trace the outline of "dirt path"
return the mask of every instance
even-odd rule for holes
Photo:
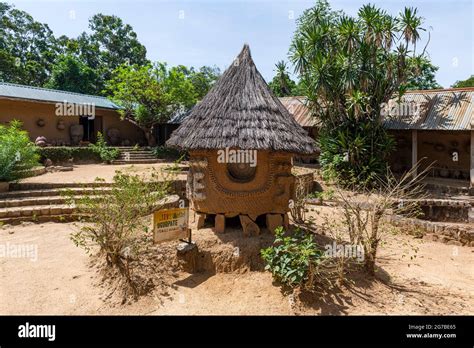
[[[149,174],[154,170],[159,175],[161,170],[166,167],[173,165],[173,161],[168,163],[148,164],[120,165],[92,164],[80,165],[74,165],[74,170],[67,172],[54,172],[27,178],[20,180],[23,183],[54,183],[58,182],[67,183],[88,183],[93,182],[98,176],[108,182],[112,182],[116,171],[121,171],[127,174],[134,175],[145,175]],[[178,178],[181,179],[186,178],[186,174],[180,174]]]
[[[309,299],[304,307],[294,305],[292,297],[282,293],[280,287],[272,283],[271,275],[267,272],[249,272],[241,274],[181,274],[167,294],[153,294],[126,305],[104,300],[107,293],[101,286],[100,276],[90,265],[90,258],[70,241],[69,234],[76,228],[71,224],[46,223],[19,226],[3,227],[0,231],[0,246],[32,245],[37,247],[37,261],[34,254],[28,254],[29,258],[0,257],[0,314],[231,314],[365,314],[474,314],[474,248],[456,247],[403,235],[392,236],[381,249],[378,280],[358,279],[355,285],[339,293]],[[415,260],[409,260],[414,252],[413,246],[419,249]]]

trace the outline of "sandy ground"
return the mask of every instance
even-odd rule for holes
[[[94,181],[98,176],[107,182],[111,182],[116,171],[121,171],[128,174],[135,175],[149,175],[154,169],[158,174],[164,167],[168,167],[174,163],[170,162],[169,163],[147,164],[121,165],[90,164],[82,165],[74,165],[73,171],[65,172],[58,172],[48,173],[38,176],[23,179],[19,182],[30,183],[55,183],[59,182],[68,183],[89,183]],[[179,179],[186,178],[185,173],[178,176]]]
[[[107,292],[96,269],[90,266],[90,259],[82,249],[76,247],[69,238],[70,233],[78,228],[71,224],[44,223],[0,228],[0,245],[32,245],[37,247],[37,256],[30,254],[31,258],[0,257],[0,314],[148,314],[152,315],[171,314],[235,314],[258,315],[299,314],[312,315],[381,314],[474,314],[474,248],[458,247],[420,239],[401,234],[389,236],[380,251],[378,276],[376,280],[356,279],[354,285],[337,292],[306,299],[303,305],[295,305],[293,296],[282,291],[281,287],[274,283],[269,272],[194,274],[180,273],[167,293],[153,293],[138,300],[124,305],[106,300]],[[410,259],[416,253],[416,259]]]

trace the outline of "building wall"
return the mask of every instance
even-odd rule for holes
[[[434,162],[430,175],[438,177],[442,177],[465,180],[469,180],[470,160],[470,131],[424,131],[418,131],[418,161],[425,157],[427,158],[422,164],[421,169]],[[394,171],[399,172],[404,171],[410,168],[411,164],[412,145],[411,130],[405,131],[390,131],[397,141],[397,149],[392,155],[390,162]],[[458,152],[458,162],[453,161],[453,152]]]
[[[69,129],[71,125],[79,124],[79,116],[56,116],[55,112],[56,110],[55,104],[30,101],[7,99],[0,99],[0,123],[5,124],[14,119],[20,120],[23,124],[23,128],[28,132],[32,142],[39,136],[45,136],[48,142],[60,145],[69,145],[71,141]],[[109,128],[116,128],[120,130],[120,136],[122,140],[128,139],[132,145],[138,143],[143,144],[145,140],[143,133],[138,127],[127,121],[120,120],[120,116],[115,110],[105,109],[96,109],[96,118],[94,122],[95,132],[102,131],[105,136]],[[57,125],[59,120],[63,121],[65,126],[64,130],[58,130]],[[42,127],[37,125],[38,119],[43,119],[46,124]]]

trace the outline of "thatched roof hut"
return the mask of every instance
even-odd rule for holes
[[[258,71],[251,57],[249,46],[246,44],[232,65],[228,68],[201,102],[194,107],[191,113],[166,143],[167,145],[188,150],[203,150],[233,148],[278,151],[304,155],[314,153],[317,149],[315,143],[289,113],[279,100],[273,95],[264,79]]]

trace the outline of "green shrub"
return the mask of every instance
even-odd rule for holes
[[[152,152],[154,156],[158,158],[171,159],[183,159],[187,158],[187,153],[184,151],[180,151],[176,149],[164,146],[159,146],[152,148]]]
[[[265,269],[271,271],[275,279],[283,283],[292,287],[310,285],[312,282],[312,271],[321,261],[324,253],[320,250],[310,234],[306,234],[298,230],[294,235],[286,236],[282,227],[278,227],[275,231],[276,238],[272,246],[261,250],[261,255],[266,264]]]
[[[22,125],[20,121],[12,120],[8,126],[0,125],[0,181],[9,181],[17,179],[20,176],[19,171],[24,172],[38,165],[39,158],[36,145],[29,140],[28,133],[20,128]]]
[[[60,147],[49,147],[39,148],[39,152],[42,160],[49,159],[54,163],[66,162],[71,158],[75,161],[91,161],[98,162],[101,160],[99,155],[98,155],[89,147],[68,147],[62,146]]]
[[[360,122],[348,122],[340,125],[336,128],[324,130],[320,132],[319,142],[321,150],[320,162],[323,169],[323,176],[325,180],[334,180],[345,187],[358,186],[369,186],[377,182],[377,178],[386,176],[388,165],[388,157],[394,146],[394,140],[381,125],[375,122],[367,121],[369,122],[358,121]]]
[[[89,195],[78,197],[70,190],[64,195],[68,198],[68,202],[75,205],[78,213],[85,215],[90,223],[80,226],[80,230],[71,235],[71,239],[76,245],[85,249],[88,253],[94,254],[99,250],[99,257],[95,261],[105,260],[108,267],[116,268],[124,278],[135,296],[143,293],[148,290],[149,282],[141,276],[146,273],[141,271],[148,266],[142,261],[151,243],[146,238],[151,236],[149,229],[149,215],[162,207],[163,201],[170,189],[170,181],[159,181],[158,173],[151,171],[151,178],[135,175],[128,175],[118,171],[114,177],[112,185],[108,194],[103,194],[99,188],[92,188],[93,192]],[[105,180],[96,178],[97,183]]]
[[[119,157],[120,153],[120,150],[116,148],[110,147],[107,144],[101,132],[98,132],[97,140],[96,144],[90,144],[89,146],[95,154],[97,154],[103,162],[104,161],[109,162]]]

